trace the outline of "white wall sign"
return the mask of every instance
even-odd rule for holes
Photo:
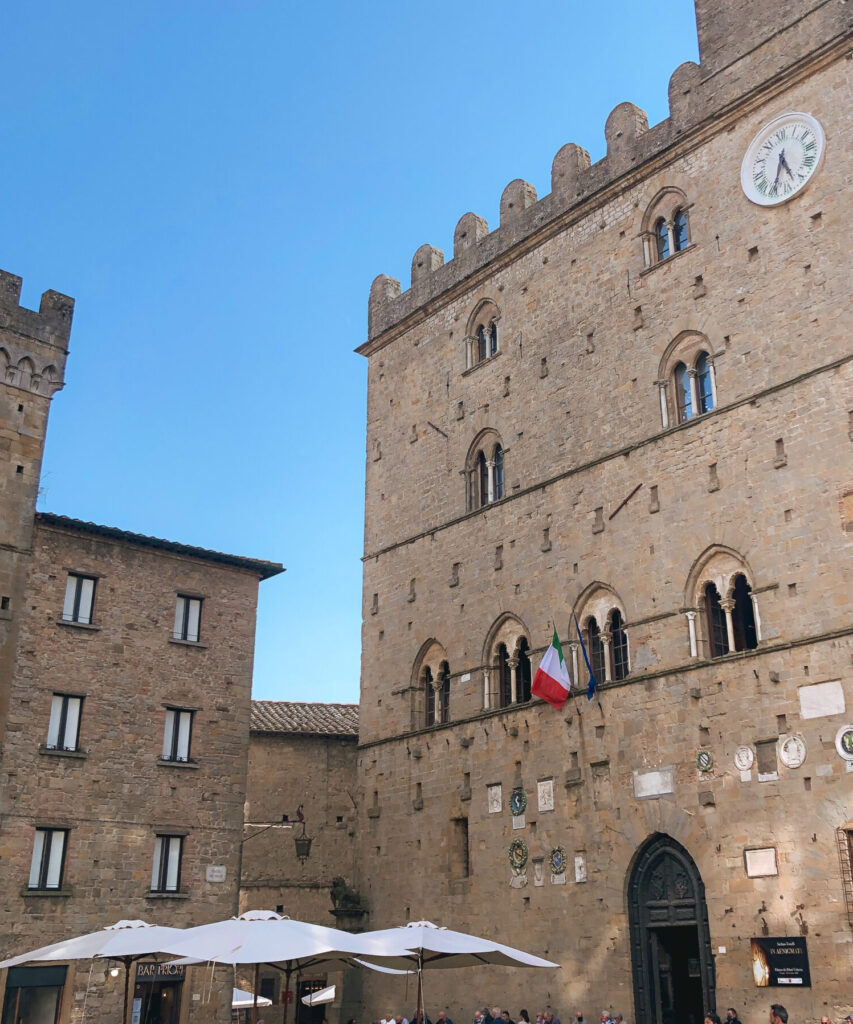
[[[749,849],[744,851],[744,861],[747,876],[751,878],[774,876],[778,875],[776,852],[774,847],[758,849]]]
[[[500,813],[502,810],[502,789],[501,784],[492,784],[487,787],[488,805],[488,811],[490,814],[495,813]]]
[[[226,879],[226,865],[207,865],[205,875],[207,883],[223,883]]]
[[[844,694],[841,682],[838,680],[808,685],[799,687],[798,692],[802,717],[808,719],[842,714],[846,711]]]
[[[798,735],[787,735],[778,737],[778,756],[784,766],[790,769],[799,768],[804,762],[806,758],[806,747],[804,739]]]
[[[537,782],[538,804],[538,808],[540,812],[545,811],[554,811],[554,790],[553,779],[547,779]]]
[[[575,879],[575,883],[587,882],[587,870],[584,857],[581,854],[574,857]]]
[[[633,771],[634,794],[637,799],[649,799],[674,793],[674,769],[671,765],[660,769],[642,772],[637,770]]]

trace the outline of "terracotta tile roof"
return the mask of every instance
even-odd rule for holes
[[[280,563],[233,555],[131,532],[114,527],[105,526],[60,515],[38,511],[36,521],[41,524],[108,538],[144,546],[157,548],[199,559],[237,567],[258,575],[260,579],[267,579],[285,571]]]
[[[338,703],[306,703],[282,701],[254,700],[252,704],[251,721],[251,731],[263,733],[295,733],[319,735],[358,736],[358,705]]]

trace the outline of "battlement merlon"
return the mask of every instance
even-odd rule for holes
[[[518,179],[508,184],[500,200],[500,226],[490,233],[486,221],[471,212],[462,216],[454,232],[454,258],[446,264],[440,250],[428,245],[419,247],[413,260],[411,288],[403,293],[399,280],[380,274],[371,285],[368,309],[368,340],[355,351],[366,356],[385,343],[384,335],[428,304],[576,208],[595,203],[595,197],[677,143],[704,128],[752,94],[756,94],[806,62],[811,63],[844,46],[853,31],[853,4],[832,0],[695,0],[701,64],[686,62],[673,71],[668,88],[670,117],[649,128],[646,113],[629,102],[616,106],[605,123],[606,156],[592,165],[587,151],[570,142],[559,150],[552,163],[551,193],[537,201],[535,187]]]
[[[22,278],[0,269],[0,331],[8,331],[59,349],[66,356],[74,309],[74,299],[53,290],[46,291],[42,294],[38,312],[20,305]]]

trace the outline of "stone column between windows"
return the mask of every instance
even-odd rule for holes
[[[572,641],[569,645],[571,652],[572,672],[571,677],[572,685],[576,690],[579,686],[578,667],[578,652],[579,646],[577,642]]]
[[[750,598],[752,603],[756,634],[756,641],[760,642],[762,638],[761,635],[761,623],[757,599],[756,595],[751,593]]]
[[[474,365],[473,356],[473,349],[474,339],[470,336],[465,339],[466,351],[466,369],[470,369]]]
[[[698,656],[698,651],[696,629],[696,620],[697,612],[694,610],[687,610],[685,613],[688,624],[690,651],[690,656],[694,658]]]
[[[717,409],[717,396],[715,376],[715,369],[712,357],[709,355],[707,359],[709,370],[713,408]]]
[[[651,256],[650,243],[648,235],[644,235],[643,240],[643,247],[644,265],[648,268],[651,264]]]
[[[434,722],[439,724],[442,720],[442,713],[443,709],[442,704],[442,695],[441,680],[434,680],[431,684],[434,696],[433,700],[434,708]]]
[[[689,381],[692,415],[694,416],[699,415],[701,411],[698,402],[698,393],[696,381],[697,374],[695,368],[687,368],[687,373]]]
[[[487,486],[487,499],[488,503],[492,503],[495,499],[495,464],[494,460],[486,460],[488,481]]]
[[[657,380],[655,383],[659,390],[659,398],[662,423],[662,428],[667,429],[669,425],[668,417],[667,400],[666,394],[667,384],[667,380]]]
[[[728,649],[729,654],[735,650],[735,645],[732,613],[735,603],[734,599],[730,598],[723,598],[720,603],[725,615]]]
[[[666,228],[669,246],[669,252],[670,256],[675,255],[675,241],[674,237],[673,224],[671,220],[666,220]]]
[[[510,703],[514,704],[517,703],[517,676],[518,658],[511,658],[508,662],[510,670]]]
[[[490,710],[490,675],[488,667],[483,669],[483,706],[484,710]]]
[[[601,631],[600,638],[603,647],[604,659],[605,679],[606,683],[612,681],[611,652],[612,634],[608,631]]]

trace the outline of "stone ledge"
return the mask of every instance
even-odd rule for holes
[[[86,631],[100,631],[102,627],[96,624],[78,622],[69,620],[60,619],[56,620],[56,624],[67,628],[78,629]]]
[[[62,758],[67,758],[80,760],[84,760],[88,758],[89,754],[88,750],[68,750],[51,748],[41,744],[38,749],[38,753],[43,756],[50,756]]]
[[[199,769],[201,765],[196,761],[183,761],[167,759],[162,757],[157,759],[157,765],[161,767],[185,769]]]
[[[503,350],[499,348],[493,355],[489,356],[467,368],[460,374],[463,378],[475,372],[483,367],[492,363],[502,354]]]
[[[149,891],[145,893],[145,899],[190,899],[190,893],[184,891],[180,892],[155,892]]]
[[[73,887],[66,887],[61,889],[51,890],[30,889],[24,886],[20,891],[21,897],[58,897],[65,898],[73,896]]]
[[[208,645],[200,642],[201,641],[191,641],[173,637],[169,637],[169,643],[181,646],[206,650],[208,649]]]
[[[687,253],[695,250],[699,248],[698,243],[691,242],[687,247],[672,254],[664,259],[658,261],[645,268],[640,272],[639,276],[643,277],[652,273],[662,267],[670,264],[679,257]]]

